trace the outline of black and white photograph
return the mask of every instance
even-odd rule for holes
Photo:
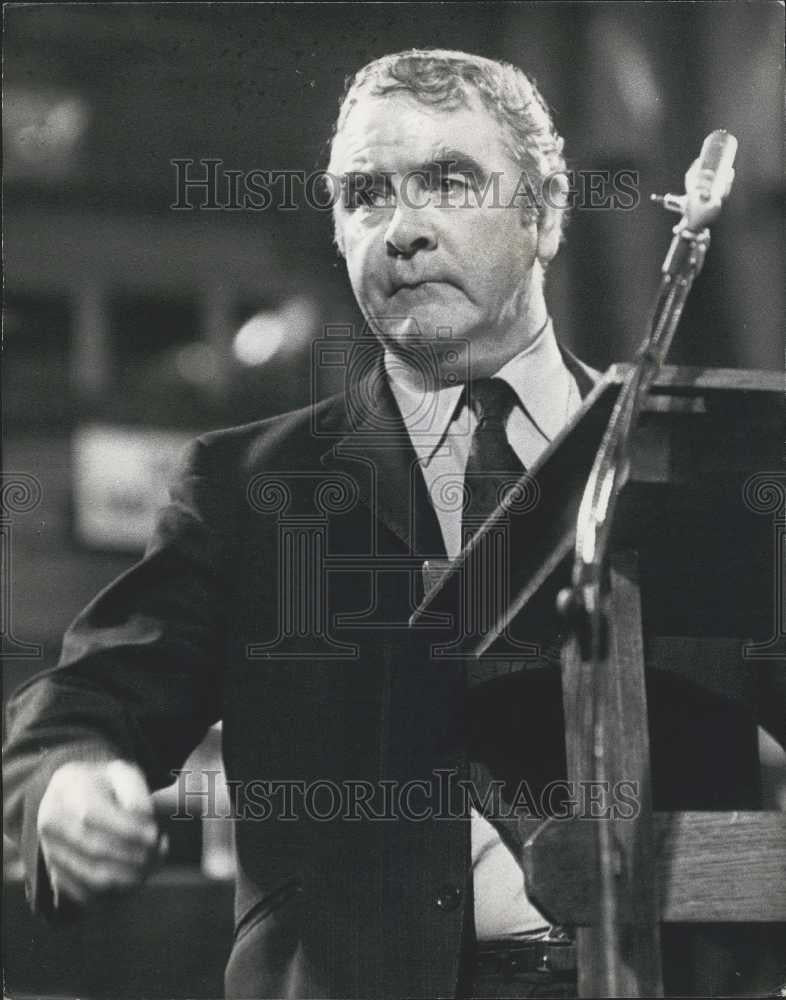
[[[492,0],[488,2],[4,3],[2,97],[2,455],[0,525],[3,730],[3,995],[16,1000],[439,1000],[786,996],[786,414],[784,227],[784,2]]]

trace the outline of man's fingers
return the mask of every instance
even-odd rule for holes
[[[47,835],[46,842],[48,846],[56,846],[61,850],[69,850],[83,858],[86,862],[94,864],[116,860],[121,864],[143,868],[156,853],[156,844],[149,845],[138,840],[131,840],[115,837],[102,831],[79,828],[79,833],[75,835],[73,830],[61,829],[52,829]]]
[[[168,838],[165,834],[157,842],[154,851],[141,852],[131,861],[121,856],[93,856],[87,853],[83,843],[77,848],[64,837],[51,837],[45,852],[45,860],[51,883],[56,908],[58,904],[58,897],[64,894],[81,904],[88,904],[96,898],[130,890],[141,884],[150,873],[160,867],[166,856],[169,844]]]
[[[137,844],[149,849],[153,848],[158,838],[158,828],[152,812],[135,811],[112,799],[101,797],[93,800],[81,816],[81,824],[86,833],[91,831],[133,844]]]
[[[116,855],[129,860],[137,857],[140,864],[157,848],[158,831],[155,819],[136,813],[127,813],[107,792],[103,794],[96,794],[79,803],[71,809],[51,810],[41,820],[39,831],[43,840],[68,844],[82,853],[97,858]]]
[[[56,875],[50,875],[50,882],[52,890],[55,909],[57,909],[63,896],[67,896],[77,903],[84,904],[89,903],[92,897],[87,888],[72,878],[65,872],[61,870]]]
[[[144,880],[145,870],[137,866],[127,866],[114,861],[93,862],[59,845],[52,845],[46,859],[50,877],[54,884],[64,888],[68,885],[70,894],[76,889],[89,895],[105,893],[114,890],[130,889],[140,884]]]
[[[152,798],[143,774],[137,766],[122,760],[114,760],[106,766],[106,774],[118,803],[125,809],[129,811],[152,816],[153,812]]]

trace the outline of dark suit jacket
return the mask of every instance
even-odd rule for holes
[[[10,704],[5,783],[9,826],[22,843],[32,904],[46,913],[52,906],[34,835],[38,804],[52,772],[67,759],[121,757],[139,762],[153,787],[165,786],[210,725],[223,718],[225,768],[243,818],[237,824],[236,939],[225,977],[228,996],[242,997],[436,998],[456,995],[462,939],[471,923],[468,822],[439,815],[405,819],[395,796],[407,780],[435,781],[435,774],[467,776],[467,705],[463,667],[425,664],[405,624],[422,596],[421,565],[424,557],[445,555],[437,522],[414,453],[380,368],[375,364],[350,393],[271,420],[206,435],[194,443],[142,561],[99,595],[68,630],[59,667],[21,689]],[[536,784],[564,774],[558,670],[521,673],[512,725],[524,734],[532,771],[524,773]],[[668,718],[666,739],[652,743],[656,786],[682,773],[685,757],[704,745],[690,700],[677,698],[666,682],[665,695],[653,694],[654,727]],[[498,725],[500,705],[513,704],[508,690],[502,699],[478,702],[469,725],[479,746]],[[565,354],[584,395],[592,382],[587,368]],[[362,797],[374,791],[374,811],[351,807],[352,792]],[[423,810],[422,786],[411,786],[410,810]],[[291,782],[288,820],[283,788],[265,782]],[[721,711],[716,722],[728,740],[729,718]],[[739,766],[738,787],[747,780],[749,759]],[[389,802],[398,818],[375,819]],[[716,805],[724,805],[706,785],[702,794]]]

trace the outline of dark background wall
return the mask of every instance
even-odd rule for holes
[[[689,302],[672,359],[683,363],[781,369],[783,300],[783,6],[776,4],[674,3],[7,5],[4,9],[4,266],[4,431],[6,480],[31,475],[40,495],[10,511],[7,577],[5,692],[33,669],[56,658],[62,629],[85,601],[132,558],[89,548],[73,533],[73,431],[87,422],[193,430],[251,419],[307,402],[312,393],[311,345],[328,324],[359,323],[342,265],[332,247],[329,215],[299,202],[296,211],[178,210],[174,159],[220,159],[222,170],[313,170],[321,166],[345,77],[374,56],[412,46],[458,47],[514,61],[533,74],[555,110],[571,169],[637,171],[639,202],[629,211],[578,209],[549,279],[550,303],[561,338],[595,366],[630,358],[642,332],[674,220],[648,203],[649,192],[681,191],[682,176],[710,129],[726,126],[740,138],[735,191],[716,228],[706,267]],[[232,352],[239,325],[260,310],[287,336],[265,364],[243,365]],[[317,379],[317,393],[338,387]]]

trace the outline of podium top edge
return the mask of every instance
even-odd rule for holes
[[[694,392],[717,390],[740,390],[748,392],[779,393],[786,394],[786,372],[770,370],[677,366],[664,366],[649,391],[668,390],[680,390]],[[621,384],[634,366],[630,363],[614,363],[604,372],[603,381],[613,384]]]

